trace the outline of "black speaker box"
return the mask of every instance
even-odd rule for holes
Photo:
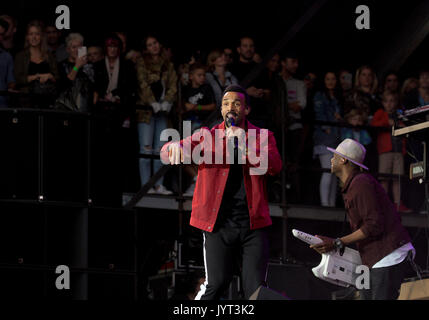
[[[38,174],[39,170],[39,124],[38,117],[33,114],[16,114],[12,111],[2,111],[0,115],[0,148],[2,152],[0,159],[0,199],[37,199],[39,187],[39,178]]]
[[[261,286],[250,296],[249,300],[289,300],[287,297],[271,289],[267,288],[263,286]]]
[[[298,264],[280,264],[270,263],[268,267],[267,282],[268,287],[277,291],[286,296],[292,300],[332,300],[332,292],[343,288],[319,279],[314,276],[311,270],[311,267]]]
[[[82,117],[58,115],[45,116],[44,121],[43,167],[43,192],[46,200],[55,201],[87,202],[88,198],[88,120]]]

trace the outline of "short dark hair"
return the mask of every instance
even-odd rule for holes
[[[104,50],[108,49],[107,48],[107,41],[109,40],[113,40],[118,43],[118,48],[121,55],[122,51],[122,47],[123,45],[122,41],[116,33],[110,33],[105,36]]]
[[[199,69],[201,69],[205,71],[207,71],[207,67],[203,64],[198,62],[196,62],[192,64],[191,65],[189,68],[189,72],[190,74],[194,72]]]
[[[242,86],[234,84],[235,85],[230,85],[224,90],[223,95],[223,96],[228,92],[235,92],[242,93],[245,97],[245,102],[247,107],[250,107],[250,98],[248,94],[247,93],[246,88],[245,90]]]

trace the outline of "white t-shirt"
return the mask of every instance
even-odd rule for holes
[[[407,257],[409,251],[412,250],[413,252],[413,259],[414,259],[416,251],[411,242],[408,242],[408,243],[402,246],[395,250],[391,253],[383,258],[375,264],[374,264],[372,268],[376,268],[387,267],[399,264],[400,263]]]
[[[292,78],[287,79],[289,80],[284,80],[286,85],[287,91],[287,97],[288,103],[294,102],[298,101],[302,109],[306,108],[307,100],[307,89],[304,81],[299,80]],[[301,119],[301,112],[295,112],[289,109],[289,117],[293,119]],[[289,130],[293,130],[303,128],[302,124],[299,122],[295,122],[297,123],[293,123],[289,126]]]

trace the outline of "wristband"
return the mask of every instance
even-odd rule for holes
[[[79,68],[75,66],[74,65],[73,70],[76,70],[74,71],[78,72]]]
[[[202,109],[202,108],[201,104],[199,104],[198,103],[197,108],[200,112]]]
[[[342,257],[343,254],[345,249],[345,245],[344,244],[341,240],[342,239],[338,238],[334,240],[334,245],[335,247],[339,252]]]

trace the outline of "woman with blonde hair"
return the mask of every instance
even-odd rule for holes
[[[418,79],[414,77],[410,77],[405,80],[402,86],[400,93],[400,100],[403,105],[404,96],[405,98],[409,93],[419,87],[419,81]]]
[[[206,74],[206,80],[211,86],[215,95],[215,99],[217,108],[221,108],[222,94],[224,89],[230,85],[234,84],[238,84],[238,80],[227,68],[227,59],[225,54],[223,50],[218,49],[214,49],[208,54],[207,61],[208,72]]]
[[[371,94],[375,94],[377,92],[378,86],[378,80],[376,75],[373,69],[368,65],[363,65],[357,69],[355,76],[355,88],[357,88],[363,91],[364,92]]]
[[[357,69],[355,76],[354,87],[345,97],[344,108],[345,115],[351,110],[356,108],[362,112],[364,123],[368,123],[377,109],[381,108],[381,103],[379,97],[377,96],[378,88],[378,79],[373,69],[368,65],[363,65]]]
[[[30,22],[27,26],[24,49],[18,53],[15,58],[15,76],[18,90],[19,88],[21,92],[34,94],[38,96],[31,101],[26,101],[26,103],[32,103],[38,105],[38,107],[46,107],[55,100],[56,90],[55,82],[59,79],[59,75],[57,65],[55,58],[48,50],[48,48],[43,30],[43,25],[38,19]]]

